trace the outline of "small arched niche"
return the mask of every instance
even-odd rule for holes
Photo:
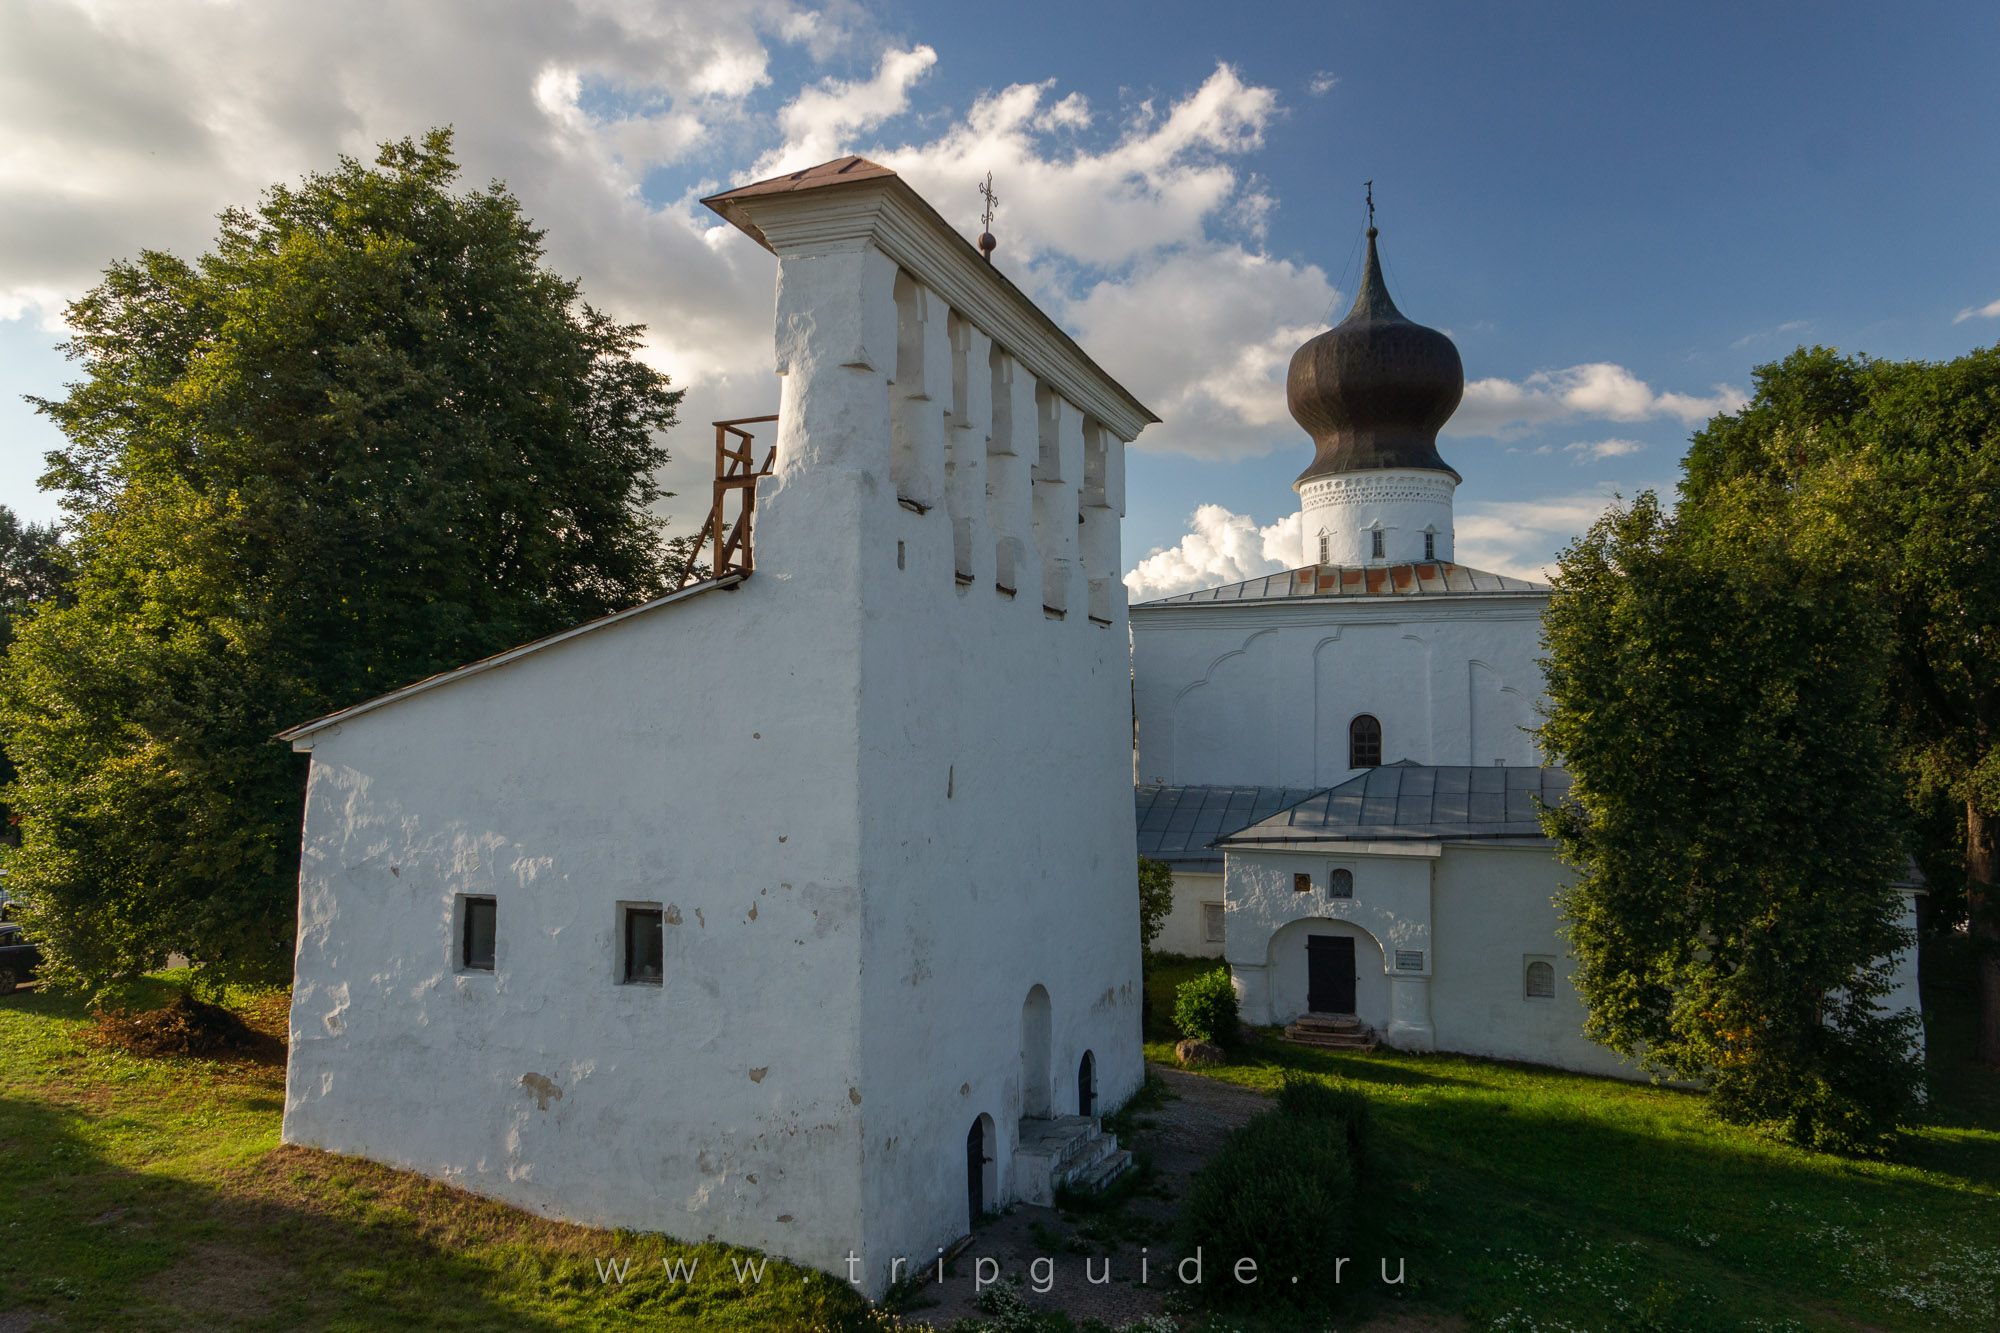
[[[1023,1005],[1021,1037],[1022,1081],[1022,1117],[1030,1119],[1046,1119],[1051,1117],[1051,1038],[1052,1018],[1049,994],[1038,983],[1030,989]]]

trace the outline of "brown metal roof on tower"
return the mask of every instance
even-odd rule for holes
[[[1286,398],[1291,415],[1314,439],[1318,452],[1294,485],[1330,475],[1380,469],[1413,469],[1443,472],[1461,479],[1437,452],[1436,436],[1460,402],[1464,386],[1463,365],[1454,343],[1443,333],[1411,321],[1396,308],[1383,279],[1371,217],[1364,274],[1352,309],[1342,323],[1304,343],[1291,358]]]

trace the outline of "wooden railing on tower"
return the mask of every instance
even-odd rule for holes
[[[716,421],[716,456],[712,507],[684,567],[677,588],[686,586],[698,562],[703,545],[713,542],[714,554],[710,578],[730,573],[747,574],[754,568],[752,535],[756,480],[771,473],[776,451],[775,441],[759,467],[753,454],[754,436],[742,427],[778,421],[777,415]],[[733,493],[735,500],[733,521],[729,501]]]

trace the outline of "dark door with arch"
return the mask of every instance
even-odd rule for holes
[[[1081,1059],[1078,1072],[1078,1115],[1088,1117],[1094,1114],[1095,1097],[1094,1074],[1094,1055],[1086,1050]]]
[[[1316,1013],[1352,1015],[1356,1008],[1355,942],[1353,937],[1312,935],[1307,937],[1308,969],[1308,1009]]]
[[[984,1168],[986,1161],[983,1127],[979,1121],[975,1120],[968,1134],[966,1144],[968,1201],[971,1225],[976,1226],[985,1211],[984,1182]]]

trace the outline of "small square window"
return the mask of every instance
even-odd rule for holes
[[[1328,879],[1330,898],[1341,899],[1351,899],[1353,895],[1353,875],[1351,870],[1344,868],[1335,868],[1330,871]]]
[[[462,931],[460,945],[460,965],[464,970],[494,971],[497,916],[497,903],[495,898],[466,896],[461,899]]]
[[[1206,941],[1212,943],[1223,943],[1225,936],[1225,908],[1223,903],[1205,903],[1203,906]]]
[[[622,981],[627,984],[663,985],[664,963],[663,911],[658,905],[630,905],[623,908]]]
[[[1422,950],[1400,950],[1395,950],[1395,968],[1400,971],[1423,971],[1425,956]]]
[[[1549,1000],[1555,998],[1555,975],[1552,963],[1539,959],[1526,960],[1524,975],[1524,997],[1533,1000]]]
[[[1293,875],[1293,885],[1295,893],[1311,893],[1313,889],[1310,873],[1300,872]]]

